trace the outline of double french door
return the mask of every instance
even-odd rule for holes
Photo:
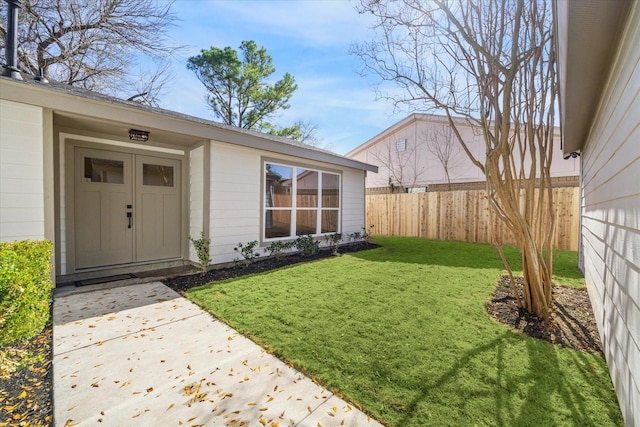
[[[179,160],[121,152],[74,147],[74,215],[75,263],[76,269],[81,269],[156,260],[179,258],[181,254],[181,164]]]

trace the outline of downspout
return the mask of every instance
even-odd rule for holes
[[[21,7],[21,0],[6,0],[8,6],[7,17],[7,28],[5,53],[6,59],[6,65],[4,66],[3,75],[18,80],[23,80],[17,66],[17,42],[18,20],[18,11]]]

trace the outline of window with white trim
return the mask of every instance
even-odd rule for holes
[[[318,235],[340,232],[340,174],[300,166],[296,166],[270,162],[264,162],[264,193],[263,236],[264,240],[292,238],[305,234]]]

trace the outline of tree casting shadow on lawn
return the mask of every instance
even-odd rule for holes
[[[411,425],[420,418],[419,408],[422,402],[428,403],[433,401],[433,392],[464,376],[464,370],[485,353],[489,353],[483,360],[495,360],[496,379],[491,380],[494,403],[492,407],[496,409],[489,422],[498,426],[517,425],[530,425],[533,421],[537,425],[556,425],[559,420],[552,415],[569,411],[571,415],[570,422],[576,425],[591,425],[593,421],[581,393],[584,388],[601,390],[602,401],[606,400],[605,392],[609,392],[599,379],[601,373],[586,369],[594,363],[591,356],[581,352],[569,352],[571,361],[564,362],[583,367],[580,371],[580,384],[575,384],[575,379],[565,378],[558,355],[559,349],[553,346],[527,339],[524,343],[528,357],[528,366],[522,366],[521,370],[515,373],[508,373],[505,368],[509,362],[507,352],[515,346],[522,346],[523,338],[510,331],[505,331],[500,336],[485,344],[467,351],[437,378],[428,377],[424,378],[420,394],[403,410],[407,413],[398,425]],[[462,382],[456,397],[457,401],[445,400],[437,402],[450,410],[459,407],[461,417],[465,418],[465,407],[479,395],[478,390],[465,390]],[[616,407],[610,407],[607,412],[610,420],[621,422],[620,414]],[[512,399],[517,396],[526,396],[521,404],[515,405]],[[564,406],[558,408],[558,403],[554,403],[552,397],[558,395]],[[489,383],[486,378],[479,378],[477,383],[484,384]],[[517,389],[523,384],[528,384],[524,392]]]

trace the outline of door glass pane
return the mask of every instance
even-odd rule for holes
[[[321,233],[334,233],[338,231],[338,210],[323,210],[322,212],[321,229],[322,227]]]
[[[265,207],[292,207],[292,194],[291,194],[293,179],[293,169],[294,168],[271,164],[266,164],[265,177]]]
[[[291,233],[291,210],[272,210],[268,209],[265,213],[265,238],[289,237]]]
[[[317,210],[297,210],[296,215],[296,235],[317,234],[316,226]]]
[[[143,185],[173,187],[174,185],[174,168],[171,166],[148,164],[143,164]]]
[[[319,173],[315,171],[311,171],[302,169],[298,169],[297,172],[297,207],[318,207],[318,179]]]
[[[323,207],[332,208],[338,208],[339,206],[340,193],[339,186],[339,175],[327,173],[322,173],[322,199]]]
[[[123,184],[124,182],[124,162],[115,160],[86,157],[84,159],[84,182],[93,182]]]

